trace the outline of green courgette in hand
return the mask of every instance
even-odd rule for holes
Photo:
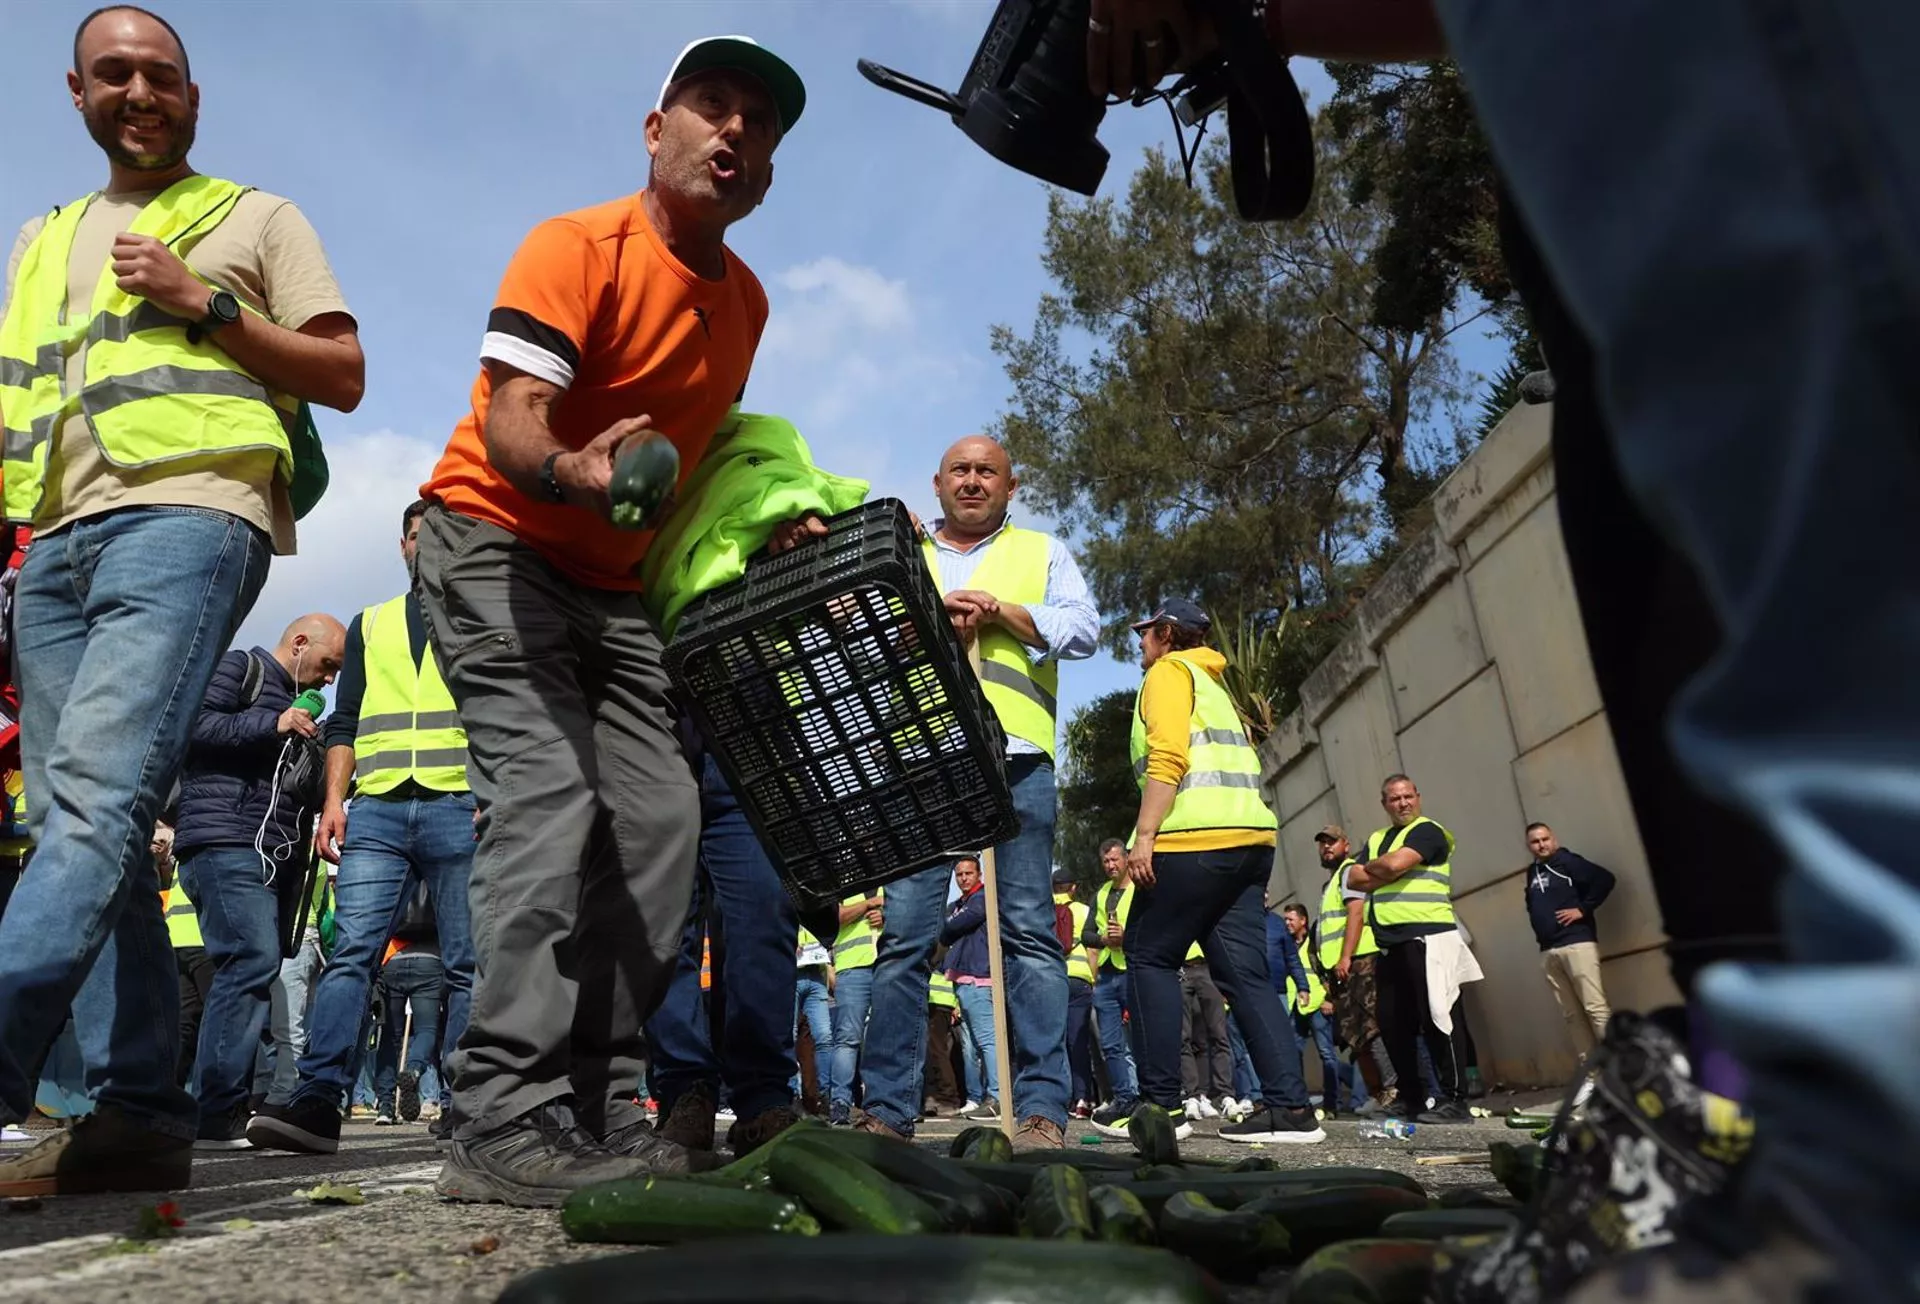
[[[993,1234],[1010,1234],[1015,1230],[1017,1206],[1002,1188],[973,1177],[958,1162],[940,1157],[911,1143],[872,1133],[814,1128],[793,1143],[809,1148],[827,1148],[846,1153],[923,1196],[940,1196],[958,1206],[965,1214],[967,1230]]]
[[[1518,1219],[1513,1212],[1489,1209],[1426,1209],[1390,1215],[1379,1227],[1381,1237],[1400,1239],[1427,1239],[1434,1240],[1487,1233],[1505,1233],[1518,1225]]]
[[[756,1238],[615,1255],[541,1269],[515,1280],[500,1297],[499,1304],[901,1304],[996,1304],[1003,1301],[1038,1304],[1226,1304],[1218,1286],[1197,1266],[1164,1251],[1103,1243],[968,1237],[848,1235],[807,1239],[792,1237]]]
[[[1070,1240],[1092,1239],[1094,1232],[1086,1179],[1079,1170],[1063,1165],[1038,1168],[1022,1208],[1022,1224],[1029,1233],[1039,1239]]]
[[[1094,1222],[1096,1237],[1102,1241],[1119,1244],[1154,1245],[1158,1239],[1153,1219],[1138,1198],[1125,1188],[1111,1185],[1092,1187],[1087,1194]]]
[[[1290,1260],[1291,1240],[1286,1228],[1277,1219],[1244,1209],[1225,1211],[1191,1190],[1168,1199],[1159,1211],[1156,1226],[1163,1245],[1224,1276],[1252,1276],[1266,1267]]]
[[[1128,1122],[1127,1129],[1129,1138],[1142,1158],[1149,1164],[1172,1164],[1180,1162],[1176,1124],[1165,1109],[1150,1103],[1141,1103],[1134,1111]]]
[[[602,1182],[570,1193],[561,1207],[561,1225],[571,1239],[584,1242],[638,1244],[675,1244],[696,1240],[772,1233],[817,1236],[821,1225],[794,1200],[783,1195],[714,1186],[666,1177],[650,1176]]]
[[[1396,1186],[1337,1186],[1324,1188],[1275,1192],[1238,1206],[1243,1210],[1273,1217],[1289,1230],[1294,1255],[1304,1257],[1327,1245],[1350,1239],[1375,1236],[1384,1220],[1396,1214],[1426,1209],[1426,1201],[1419,1195]]]
[[[894,1235],[938,1231],[943,1223],[940,1214],[924,1200],[853,1156],[823,1148],[791,1144],[777,1147],[769,1165],[775,1189],[798,1198],[828,1226],[849,1231],[869,1231]]]
[[[620,529],[636,530],[646,528],[677,486],[680,469],[680,456],[674,445],[659,432],[643,431],[626,440],[616,452],[608,488],[613,523]]]
[[[1288,1304],[1421,1304],[1440,1250],[1439,1242],[1412,1240],[1358,1239],[1327,1246],[1306,1259],[1290,1281]]]

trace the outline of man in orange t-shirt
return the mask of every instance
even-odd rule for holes
[[[487,325],[471,405],[421,494],[432,501],[419,530],[416,583],[432,624],[432,642],[467,735],[469,776],[482,811],[471,882],[476,969],[470,1023],[453,1058],[454,1139],[436,1189],[450,1199],[557,1205],[571,1189],[603,1178],[688,1169],[689,1153],[654,1135],[632,1097],[641,1072],[643,1021],[658,1004],[675,964],[690,902],[700,819],[697,785],[677,738],[659,632],[642,607],[637,571],[652,534],[613,526],[608,485],[619,445],[641,430],[670,439],[689,474],[743,389],[769,309],[761,284],[723,242],[727,228],[759,206],[772,180],[772,154],[805,105],[801,80],[787,64],[746,37],[697,40],[675,62],[644,130],[651,164],[647,190],[537,225],[510,262]],[[802,525],[775,531],[789,543]]]

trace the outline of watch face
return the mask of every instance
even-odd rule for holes
[[[237,298],[230,292],[220,290],[213,293],[210,303],[210,314],[226,324],[236,321],[240,314],[240,307]]]

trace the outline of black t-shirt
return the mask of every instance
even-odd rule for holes
[[[1448,863],[1450,855],[1446,834],[1438,824],[1428,821],[1413,828],[1399,844],[1401,849],[1411,849],[1420,856],[1422,867]],[[1368,905],[1368,919],[1372,925],[1377,943],[1383,947],[1401,944],[1425,935],[1453,931],[1456,925],[1450,923],[1419,923],[1382,927],[1375,917],[1376,900],[1370,894]],[[1381,855],[1386,854],[1386,848],[1393,843],[1394,835],[1390,834],[1381,840]]]

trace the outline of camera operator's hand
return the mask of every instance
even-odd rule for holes
[[[1193,0],[1091,0],[1088,28],[1088,86],[1095,95],[1128,97],[1151,89],[1169,72],[1184,70],[1213,49],[1217,41],[1209,23],[1195,11]]]

